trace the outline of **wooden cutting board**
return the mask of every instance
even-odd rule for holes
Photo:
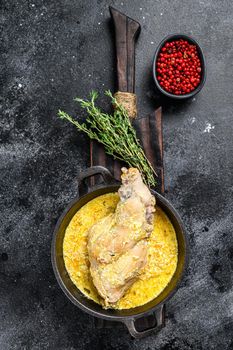
[[[116,56],[117,68],[118,91],[129,92],[135,93],[135,44],[141,28],[138,22],[121,13],[110,6],[110,12],[114,23],[115,31]],[[154,189],[162,194],[164,193],[164,178],[163,155],[162,110],[160,106],[150,115],[132,120],[133,125],[136,129],[137,135],[140,140],[146,155],[158,175],[157,180],[157,187]],[[105,154],[104,147],[93,140],[90,145],[90,156],[91,166],[101,165],[109,169],[116,179],[120,181],[121,167],[126,165]],[[123,325],[119,322],[111,322],[98,318],[94,318],[95,328],[103,328],[120,327]],[[138,330],[146,329],[154,326],[155,319],[152,315],[145,318],[140,318],[137,323]],[[164,317],[164,309],[162,309],[163,315]]]
[[[135,44],[141,30],[141,24],[115,9],[110,6],[110,11],[114,25],[115,33],[116,60],[118,91],[135,93]],[[161,193],[164,193],[164,180],[163,157],[163,146],[162,123],[162,110],[159,106],[150,116],[138,117],[132,121],[145,152],[156,172],[158,176],[156,190]],[[91,166],[96,165],[101,165],[107,167],[112,173],[116,179],[120,180],[121,168],[124,164],[117,161],[106,155],[103,147],[94,141],[90,146],[90,154]]]

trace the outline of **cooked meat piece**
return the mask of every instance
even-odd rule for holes
[[[147,242],[143,239],[127,252],[111,263],[107,264],[96,263],[96,259],[91,265],[91,271],[93,282],[97,289],[99,293],[105,301],[106,305],[117,302],[125,293],[137,278],[139,275],[146,262],[147,247],[146,249]]]
[[[115,302],[121,298],[138,276],[146,262],[147,244],[146,240],[153,230],[153,213],[155,210],[155,199],[151,194],[149,190],[143,182],[140,174],[138,170],[134,168],[127,169],[123,167],[122,172],[122,184],[118,192],[120,197],[115,213],[104,218],[91,227],[88,238],[88,249],[90,264],[91,262],[90,270],[94,283],[99,293],[104,299],[106,304]]]
[[[151,194],[149,190],[143,182],[140,174],[138,170],[133,168],[128,169],[122,168],[122,185],[119,190],[120,201],[117,206],[115,213],[104,218],[93,225],[89,232],[88,244],[89,254],[98,261],[104,263],[108,263],[118,258],[123,253],[132,247],[140,240],[149,236],[153,228],[152,222],[153,220],[153,213],[155,210],[155,199]]]

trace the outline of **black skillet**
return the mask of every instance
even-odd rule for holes
[[[55,228],[52,243],[52,263],[55,275],[61,288],[68,298],[77,306],[84,311],[96,317],[112,321],[123,322],[127,327],[131,335],[136,338],[140,338],[154,333],[161,329],[163,325],[163,311],[164,303],[175,293],[182,278],[185,269],[187,258],[187,244],[185,232],[180,217],[170,202],[157,192],[150,191],[155,196],[157,204],[167,215],[175,228],[178,244],[178,261],[176,270],[170,282],[159,296],[142,306],[130,309],[120,310],[103,309],[102,307],[93,301],[86,298],[72,282],[65,267],[63,256],[63,242],[66,229],[75,213],[84,205],[91,200],[106,193],[116,192],[119,187],[119,182],[114,179],[111,174],[106,168],[99,166],[88,168],[88,169],[79,175],[78,179],[79,183],[79,193],[75,199],[70,203],[61,216]],[[154,317],[155,322],[153,327],[139,332],[136,326],[137,320],[143,318],[149,318]],[[100,185],[90,186],[88,179],[97,175],[101,176],[103,181]]]

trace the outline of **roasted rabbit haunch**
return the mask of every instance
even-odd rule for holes
[[[130,309],[146,304],[161,294],[171,280],[177,268],[178,256],[178,246],[176,232],[169,218],[160,206],[156,205],[156,210],[154,214],[154,199],[138,177],[138,173],[123,170],[123,184],[119,192],[104,192],[95,196],[80,208],[71,219],[66,229],[63,244],[63,255],[65,266],[71,280],[80,292],[89,299],[105,308],[109,308],[117,310]],[[93,275],[96,280],[93,285]],[[138,210],[134,208],[143,208],[143,210]],[[150,232],[152,225],[154,229]]]
[[[137,279],[146,263],[147,255],[147,239],[150,235],[153,229],[153,214],[155,210],[155,198],[151,194],[148,188],[143,182],[139,171],[135,168],[122,168],[122,184],[118,191],[120,199],[115,211],[97,222],[89,229],[88,236],[88,252],[90,263],[90,271],[94,284],[105,303],[107,305],[117,302]]]

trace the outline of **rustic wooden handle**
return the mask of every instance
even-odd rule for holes
[[[116,48],[117,66],[118,90],[124,92],[128,92],[135,93],[135,43],[141,29],[141,27],[139,23],[110,6],[109,9],[114,23]]]

